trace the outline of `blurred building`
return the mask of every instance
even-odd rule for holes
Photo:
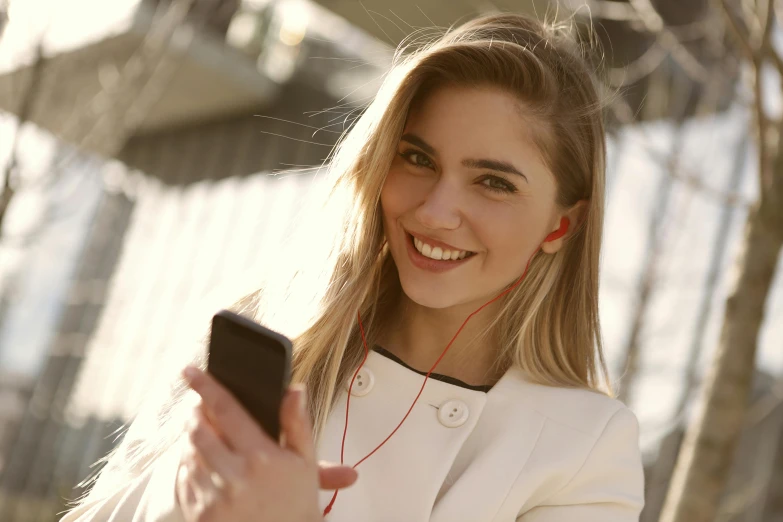
[[[18,265],[4,267],[0,340],[3,372],[0,388],[0,520],[50,520],[81,492],[73,487],[97,470],[90,467],[116,443],[114,432],[132,418],[161,377],[163,359],[181,356],[176,339],[195,337],[188,314],[195,303],[269,263],[313,180],[314,167],[321,165],[340,133],[351,121],[350,113],[372,90],[346,88],[378,77],[391,52],[342,21],[308,4],[220,2],[221,21],[203,13],[192,3],[170,34],[162,30],[183,2],[129,2],[95,12],[70,33],[58,25],[40,53],[19,51],[0,68],[0,106],[14,113],[28,92],[37,94],[25,119],[57,136],[49,168],[63,170],[38,195],[41,230],[58,229],[35,242],[35,251],[19,252]],[[81,220],[64,219],[62,200],[81,212]],[[65,283],[61,290],[35,291],[40,281]],[[84,184],[76,193],[63,185],[78,173]],[[58,238],[68,237],[68,251],[57,250]],[[94,2],[71,7],[82,16]],[[20,212],[21,203],[9,211],[11,219]],[[123,77],[131,86],[111,82]],[[55,265],[63,269],[56,275],[49,274]],[[277,176],[281,170],[302,172]],[[48,316],[41,307],[57,309]]]

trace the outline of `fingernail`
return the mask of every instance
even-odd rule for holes
[[[188,365],[184,369],[182,373],[187,380],[191,381],[198,376],[198,370],[192,366]]]

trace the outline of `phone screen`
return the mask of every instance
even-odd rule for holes
[[[240,402],[270,436],[279,441],[280,432],[279,415],[281,401],[289,383],[290,374],[291,342],[285,337],[243,317],[226,310],[221,310],[213,318],[208,361],[208,369]]]

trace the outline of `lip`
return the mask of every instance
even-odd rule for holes
[[[470,260],[475,254],[467,256],[463,259],[451,260],[436,260],[426,257],[418,252],[413,243],[412,234],[406,231],[405,234],[405,240],[409,257],[413,265],[421,269],[438,273],[444,272],[455,268]],[[434,246],[440,246],[444,243],[439,243]],[[451,249],[457,250],[452,247]]]
[[[414,233],[406,229],[402,229],[408,234],[411,235],[433,247],[439,246],[444,250],[448,250],[467,251],[467,249],[462,249],[434,239],[422,235],[417,233]]]

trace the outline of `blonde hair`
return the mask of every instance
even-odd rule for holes
[[[306,383],[316,440],[321,433],[340,390],[361,362],[364,352],[356,314],[360,311],[369,347],[373,345],[402,292],[397,272],[384,238],[379,199],[410,108],[438,85],[497,87],[518,97],[528,119],[542,125],[544,130],[534,138],[558,185],[556,202],[563,210],[582,200],[589,202],[583,219],[573,227],[563,247],[554,255],[536,253],[524,281],[502,298],[500,309],[479,338],[490,339],[500,352],[495,365],[501,370],[515,364],[531,382],[552,386],[588,389],[614,397],[602,350],[598,309],[599,259],[604,210],[605,138],[600,90],[592,65],[568,24],[545,23],[517,14],[494,14],[474,19],[410,53],[400,52],[376,97],[333,151],[328,166],[333,196],[342,192],[352,194],[338,229],[328,276],[322,280],[317,311],[306,328],[294,338],[293,381]],[[129,478],[167,448],[182,432],[183,414],[174,414],[187,388],[180,382],[163,410],[158,411],[159,433],[147,439],[127,436],[122,445],[104,459],[116,480],[100,477],[105,487]],[[263,323],[272,316],[268,292],[261,288],[233,305],[233,309]],[[205,368],[203,356],[197,362]]]

